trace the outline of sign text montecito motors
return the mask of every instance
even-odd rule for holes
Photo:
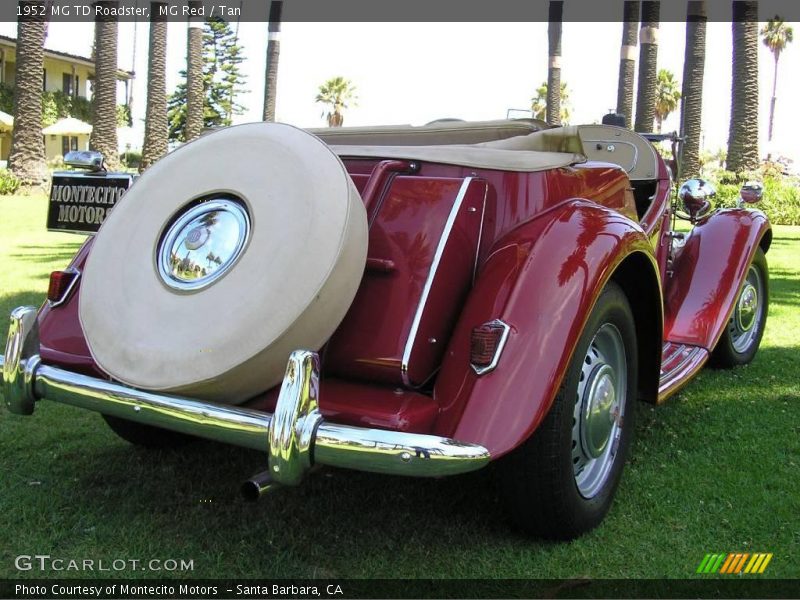
[[[132,176],[125,174],[89,174],[58,173],[53,176],[47,220],[47,228],[51,230],[94,234],[120,200],[132,183]]]

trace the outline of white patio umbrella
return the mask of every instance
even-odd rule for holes
[[[50,126],[46,127],[42,131],[44,135],[64,135],[68,136],[81,135],[89,135],[93,129],[91,125],[73,117],[67,117],[59,120]]]
[[[4,133],[12,131],[13,127],[14,120],[12,116],[0,110],[0,133]]]

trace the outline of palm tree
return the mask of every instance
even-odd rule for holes
[[[640,60],[638,78],[638,89],[636,109],[635,130],[639,132],[651,132],[655,116],[657,67],[658,33],[660,14],[660,2],[644,0],[642,4],[642,16],[640,36]]]
[[[347,109],[352,102],[354,107],[357,99],[355,95],[356,89],[350,80],[338,76],[330,79],[320,86],[315,102],[324,104],[329,106],[327,113],[324,110],[322,115],[326,117],[329,127],[341,127],[343,123],[343,111]]]
[[[149,37],[148,74],[147,100],[144,141],[140,171],[144,170],[166,153],[168,148],[168,127],[166,93],[166,63],[167,23],[166,16],[162,16],[159,9],[168,5],[164,2],[152,1],[151,6],[151,17]]]
[[[684,139],[681,150],[681,158],[679,162],[681,173],[675,175],[682,178],[698,176],[701,168],[700,153],[700,140],[702,132],[702,92],[704,76],[706,32],[706,23],[707,19],[705,2],[701,0],[689,0],[687,8],[686,38],[684,63],[680,130]]]
[[[663,121],[677,108],[681,97],[681,93],[678,88],[678,83],[673,73],[666,69],[660,69],[657,77],[655,111],[655,117],[657,124],[657,132],[661,132]]]
[[[545,120],[547,108],[548,88],[547,82],[543,82],[536,90],[536,94],[531,100],[531,109],[533,118],[541,120]],[[567,124],[570,118],[570,114],[569,93],[566,82],[560,82],[560,109],[559,120],[561,124]]]
[[[640,15],[640,4],[638,0],[626,0],[624,4],[623,19],[622,45],[621,49],[616,112],[624,116],[627,128],[631,128],[633,119],[633,95],[635,68],[635,53],[638,42],[638,26]]]
[[[759,163],[758,136],[758,2],[754,0],[735,0],[733,4],[733,21],[732,25],[733,45],[731,111],[726,168],[730,171],[739,172],[756,169]]]
[[[764,45],[768,47],[773,54],[774,58],[774,65],[773,88],[770,107],[770,112],[768,134],[768,140],[772,141],[773,131],[774,115],[776,100],[778,66],[780,55],[786,46],[793,41],[793,28],[787,25],[777,14],[774,18],[769,20],[767,24],[761,30]]]
[[[268,34],[265,81],[263,120],[269,122],[275,122],[275,111],[277,87],[277,83],[280,49],[280,42],[281,16],[283,0],[272,0],[270,7],[270,11],[268,27]]]
[[[190,18],[188,22],[187,43],[187,111],[184,138],[187,142],[198,137],[202,133],[204,121],[204,94],[203,71],[203,18]],[[203,6],[201,1],[195,0],[188,0],[189,8],[195,9]]]
[[[90,147],[102,153],[109,168],[114,169],[119,168],[119,162],[117,136],[117,34],[118,28],[117,17],[113,14],[97,14],[95,18],[95,74],[92,113],[92,131],[90,137]],[[113,9],[117,8],[117,0],[104,0],[98,3]]]
[[[44,144],[42,134],[42,80],[46,23],[43,17],[27,17],[18,21],[17,59],[16,64],[13,109],[14,125],[11,149],[8,162],[9,168],[20,181],[26,186],[43,184],[47,178]],[[25,4],[44,7],[44,0]]]
[[[561,87],[561,70],[560,65],[561,53],[563,0],[551,0],[549,4],[548,34],[549,54],[546,111],[546,122],[550,125],[556,126],[561,124],[561,99],[560,95]]]

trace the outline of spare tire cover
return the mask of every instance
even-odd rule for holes
[[[83,274],[79,302],[80,320],[92,355],[99,367],[114,379],[134,387],[238,404],[281,382],[290,353],[297,349],[319,350],[343,319],[357,291],[365,267],[368,231],[364,205],[339,158],[319,138],[288,125],[260,123],[230,127],[192,141],[157,162],[139,178],[99,230]]]

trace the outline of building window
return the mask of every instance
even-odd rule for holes
[[[73,96],[73,78],[71,73],[63,73],[62,78],[62,89],[63,93],[67,96]]]
[[[69,151],[78,151],[78,140],[77,136],[62,136],[62,155],[66,155]]]
[[[43,92],[48,90],[47,89],[47,73],[46,69],[43,69],[42,89]]]

